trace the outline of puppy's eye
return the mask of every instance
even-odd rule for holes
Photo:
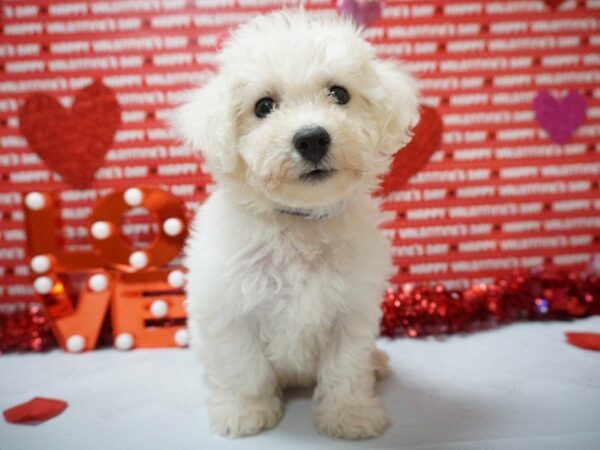
[[[329,95],[333,100],[336,104],[343,105],[349,102],[350,96],[348,92],[344,87],[340,86],[332,86],[329,90]]]
[[[275,103],[273,99],[265,97],[257,101],[255,105],[255,115],[260,118],[264,118],[270,113],[271,113],[275,106]]]

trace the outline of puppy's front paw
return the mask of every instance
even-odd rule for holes
[[[255,435],[276,425],[282,416],[282,410],[281,399],[275,394],[260,398],[239,397],[230,395],[216,394],[211,397],[208,403],[208,410],[211,429],[219,434],[223,436],[236,437]]]
[[[322,434],[333,438],[350,439],[366,439],[375,437],[381,435],[388,425],[388,420],[385,412],[378,398],[372,397],[360,401],[338,402],[334,400],[327,401],[323,401],[314,409],[314,419],[317,430]]]

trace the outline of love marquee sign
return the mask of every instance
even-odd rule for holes
[[[97,202],[90,217],[89,226],[93,250],[88,252],[67,252],[59,246],[55,221],[56,201],[49,193],[31,192],[25,198],[25,213],[31,269],[36,275],[33,281],[34,290],[42,302],[53,333],[63,350],[76,353],[94,349],[107,314],[110,314],[115,347],[121,350],[155,347],[185,347],[188,343],[183,287],[185,280],[182,267],[164,268],[166,264],[179,255],[187,234],[185,211],[179,201],[168,192],[153,187],[136,187],[111,193]],[[145,249],[135,249],[124,239],[118,228],[122,216],[130,208],[142,207],[151,212],[160,225],[154,239]],[[76,303],[72,301],[69,285],[73,274],[84,275]]]

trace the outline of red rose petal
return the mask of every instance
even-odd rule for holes
[[[11,423],[21,423],[42,422],[58,415],[67,408],[68,404],[61,400],[40,397],[36,397],[31,400],[8,409],[4,410],[3,414],[6,420]]]
[[[590,350],[600,351],[600,333],[574,332],[566,332],[567,341],[572,345],[585,349]]]

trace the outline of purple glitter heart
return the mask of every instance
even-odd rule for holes
[[[548,134],[553,141],[561,145],[566,144],[574,132],[585,120],[587,104],[584,98],[578,92],[572,91],[560,101],[556,99],[549,93],[544,91],[538,93],[533,102],[533,108],[536,120],[540,125]]]
[[[379,19],[381,17],[383,1],[377,0],[337,0],[337,9],[341,14],[350,16],[357,24],[367,26]]]

